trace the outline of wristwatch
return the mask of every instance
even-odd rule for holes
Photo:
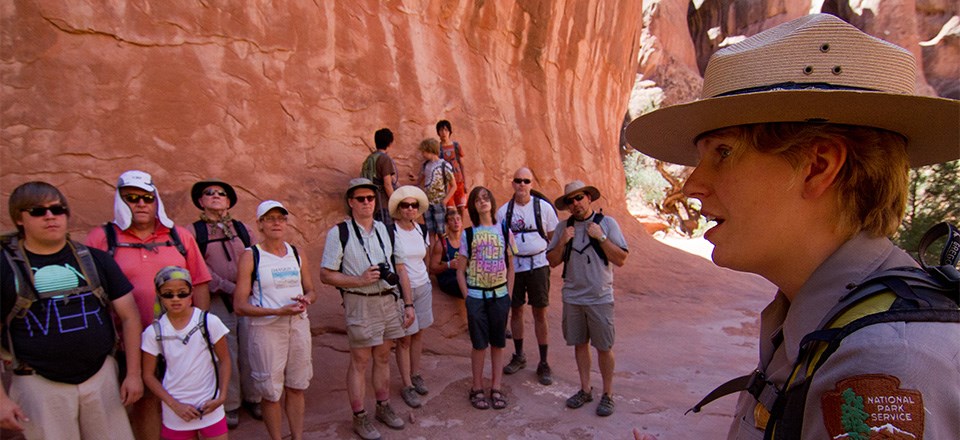
[[[606,234],[603,234],[599,239],[598,241],[601,243],[605,242],[607,239],[608,238]]]
[[[412,304],[404,304],[404,308],[412,308],[415,306]]]

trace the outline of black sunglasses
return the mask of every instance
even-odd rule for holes
[[[181,292],[176,294],[172,293],[161,293],[159,296],[164,299],[172,299],[175,297],[179,299],[184,299],[190,297],[192,294],[192,292]]]
[[[415,209],[419,209],[419,203],[417,202],[407,203],[409,202],[399,202],[399,208],[404,209],[412,208]]]
[[[216,195],[222,197],[227,197],[227,193],[226,192],[213,189],[208,189],[203,191],[204,196],[212,196]]]
[[[41,217],[45,216],[48,211],[52,214],[56,216],[64,215],[70,213],[67,207],[60,205],[54,205],[47,207],[37,207],[22,209],[21,212],[27,212],[30,216],[35,217]]]
[[[135,194],[124,194],[120,196],[128,203],[132,204],[136,204],[142,200],[146,204],[152,204],[155,200],[155,196],[150,194],[141,195]]]
[[[532,179],[514,178],[513,181],[513,183],[518,184],[526,184],[528,185],[532,183]]]
[[[578,202],[582,200],[586,197],[584,194],[577,194],[577,195],[569,197],[565,199],[568,205],[576,201]]]
[[[351,197],[355,200],[360,203],[364,203],[365,202],[369,203],[374,201],[376,197],[375,195],[368,195],[366,196],[359,196]]]

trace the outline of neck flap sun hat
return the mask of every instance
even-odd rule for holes
[[[699,162],[694,140],[700,135],[716,129],[747,124],[777,122],[806,122],[854,125],[879,128],[902,134],[907,138],[907,152],[913,167],[949,161],[960,158],[960,101],[915,95],[916,63],[912,54],[904,49],[866,34],[836,17],[828,14],[814,14],[799,18],[762,32],[715,53],[708,62],[700,99],[690,103],[666,107],[641,116],[630,123],[626,131],[626,139],[636,149],[656,159],[694,167]]]
[[[150,174],[139,170],[129,170],[120,175],[118,179],[115,192],[114,211],[114,218],[113,222],[122,230],[128,229],[132,223],[132,212],[129,206],[125,203],[121,197],[121,188],[128,187],[134,187],[153,194],[157,208],[156,217],[160,224],[171,229],[174,227],[174,223],[167,215],[162,201]]]

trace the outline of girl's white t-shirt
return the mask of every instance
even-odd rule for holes
[[[213,363],[204,337],[201,330],[198,326],[202,326],[202,311],[194,307],[190,322],[181,330],[174,329],[167,316],[163,315],[159,320],[163,342],[163,354],[166,360],[166,372],[162,381],[164,389],[180,402],[196,407],[213,398],[216,387],[216,378]],[[225,416],[223,405],[200,418],[186,422],[163,402],[162,407],[162,418],[164,426],[174,430],[197,430],[214,424]],[[141,350],[155,356],[161,353],[160,344],[156,337],[154,325],[150,325],[142,333]],[[230,331],[216,315],[207,314],[207,325],[211,343],[215,344]]]

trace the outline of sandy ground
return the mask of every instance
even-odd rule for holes
[[[550,387],[537,384],[534,371],[537,355],[530,311],[525,313],[527,368],[504,378],[504,390],[511,404],[503,411],[472,409],[467,398],[470,381],[469,343],[462,302],[435,291],[434,309],[438,321],[425,331],[424,377],[430,390],[421,409],[410,409],[399,397],[400,380],[392,359],[391,403],[407,422],[406,429],[397,432],[375,422],[384,438],[425,439],[458,438],[507,439],[630,439],[633,427],[663,440],[723,438],[730,421],[735,397],[722,398],[699,414],[682,415],[691,406],[721,382],[749,371],[755,366],[758,314],[775,289],[757,277],[716,268],[707,259],[711,246],[703,240],[663,239],[670,247],[640,232],[629,236],[631,255],[626,265],[615,270],[617,342],[614,349],[617,361],[614,388],[617,413],[605,419],[594,414],[599,397],[578,410],[567,409],[563,402],[579,388],[572,347],[565,346],[560,329],[560,271],[553,271],[549,312],[549,358],[556,381]],[[311,311],[314,339],[314,379],[307,393],[306,439],[355,439],[344,383],[348,354],[339,297],[335,290],[324,288],[322,299]],[[241,426],[230,434],[235,438],[264,438],[263,426],[243,413]],[[601,384],[595,356],[591,382],[599,389]],[[372,389],[367,390],[367,409],[373,409]],[[508,340],[507,357],[513,350],[512,342]],[[676,248],[689,249],[696,256]]]

